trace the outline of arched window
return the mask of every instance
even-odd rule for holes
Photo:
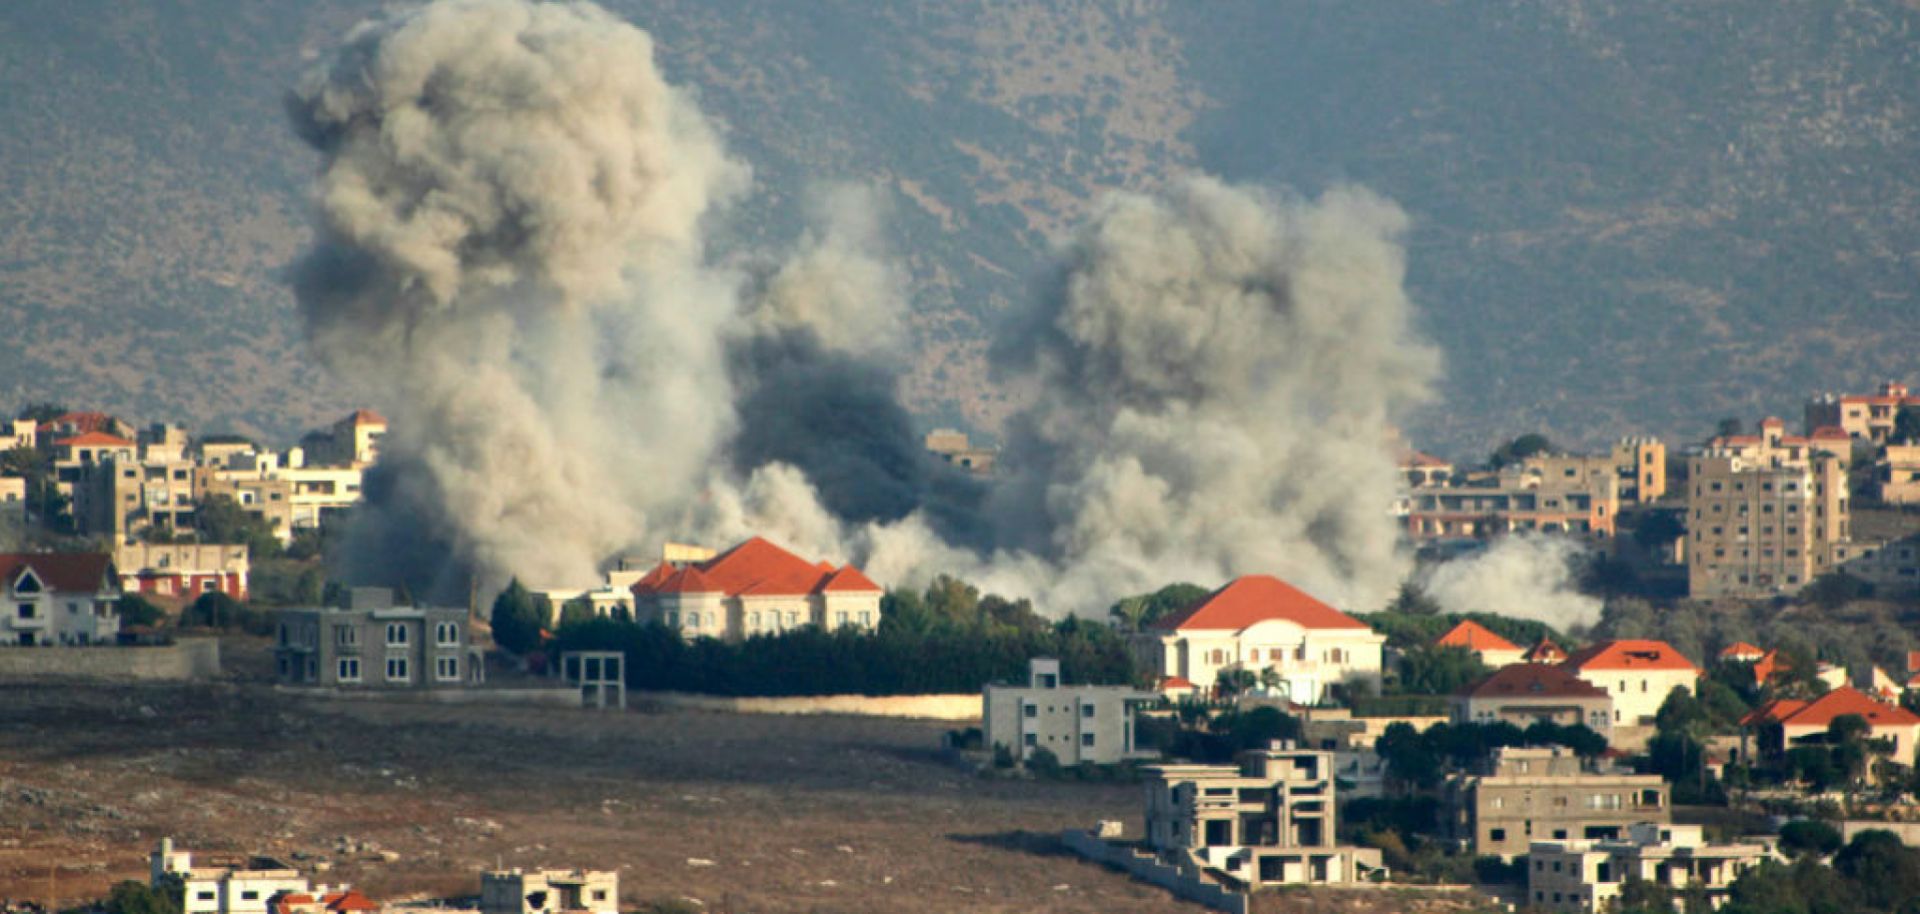
[[[754,629],[758,629],[760,622],[760,613],[756,611],[748,613],[748,627]]]

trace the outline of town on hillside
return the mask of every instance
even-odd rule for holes
[[[735,714],[748,729],[771,713],[944,720],[923,746],[938,767],[1072,802],[1085,785],[1130,785],[1131,803],[1086,803],[1079,824],[1046,838],[1041,866],[1094,866],[1220,911],[1254,911],[1287,886],[1366,893],[1393,886],[1532,911],[1791,911],[1838,892],[1857,910],[1895,910],[1920,887],[1920,645],[1911,641],[1920,578],[1920,399],[1891,381],[1872,393],[1812,399],[1797,434],[1778,419],[1725,423],[1684,447],[1629,437],[1604,454],[1562,453],[1537,434],[1518,437],[1473,466],[1405,449],[1393,515],[1421,566],[1387,606],[1338,606],[1258,568],[1227,581],[1173,582],[1153,593],[1116,594],[1105,616],[1062,615],[943,574],[918,588],[876,579],[841,556],[805,555],[765,536],[714,544],[674,543],[613,561],[595,580],[508,585],[451,606],[331,577],[326,555],[359,505],[388,423],[361,409],[287,447],[54,407],[27,407],[13,423],[1,484],[14,551],[0,556],[11,604],[0,618],[0,678],[85,690],[214,682],[311,707],[426,705],[475,720],[535,707],[541,715]],[[654,897],[596,861],[479,871],[479,894],[399,890],[385,898],[321,881],[337,861],[395,861],[347,848],[205,866],[161,837],[147,878],[106,885],[85,906],[114,914],[322,914],[353,911],[614,912]],[[1599,620],[1568,625],[1490,612],[1443,610],[1423,588],[1434,568],[1473,557],[1512,537],[1552,537],[1582,551],[1577,586],[1605,603]],[[926,436],[927,455],[992,481],[998,455],[944,428]],[[25,893],[20,909],[69,907],[82,895]]]

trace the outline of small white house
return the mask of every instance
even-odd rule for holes
[[[1159,700],[1160,695],[1123,686],[1065,685],[1060,680],[1060,660],[1036,657],[1029,662],[1029,682],[1024,686],[990,684],[983,688],[984,744],[990,749],[1004,746],[1023,763],[1038,749],[1046,748],[1063,764],[1112,764],[1131,758],[1155,757],[1158,751],[1140,751],[1135,742],[1136,708]]]

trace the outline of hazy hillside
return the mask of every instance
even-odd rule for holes
[[[1446,2],[1331,5],[1301,2],[1109,3],[622,2],[609,4],[656,35],[666,68],[727,125],[731,146],[755,166],[758,194],[728,226],[742,242],[787,239],[809,180],[865,180],[891,188],[898,252],[914,268],[916,333],[926,355],[907,392],[929,419],[990,425],[1008,405],[984,377],[983,327],[1029,288],[1047,242],[1104,188],[1145,185],[1192,168],[1314,191],[1334,181],[1361,181],[1399,200],[1417,219],[1409,240],[1414,293],[1450,364],[1443,398],[1412,430],[1435,449],[1477,452],[1492,438],[1538,427],[1575,442],[1640,431],[1693,436],[1722,415],[1794,411],[1807,391],[1920,374],[1920,177],[1913,114],[1920,97],[1914,7],[1897,3],[1734,4]],[[286,131],[278,100],[308,56],[377,4],[367,2],[121,3],[21,0],[0,9],[0,311],[13,329],[0,368],[0,403],[52,398],[95,403],[136,416],[278,435],[353,403],[353,392],[309,366],[280,270],[305,237],[301,187],[311,162]]]

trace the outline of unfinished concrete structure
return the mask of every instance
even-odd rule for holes
[[[356,689],[439,689],[468,687],[484,680],[482,652],[468,641],[466,608],[410,607],[393,606],[392,592],[382,588],[354,588],[349,608],[319,607],[282,610],[278,615],[276,650],[276,677],[281,684]]]
[[[1569,749],[1557,747],[1504,747],[1496,750],[1478,772],[1450,776],[1444,787],[1445,829],[1450,837],[1471,842],[1476,854],[1507,858],[1526,853],[1534,841],[1620,839],[1635,822],[1670,822],[1669,785],[1659,776],[1591,768]]]
[[[618,874],[613,872],[580,870],[549,870],[527,871],[516,869],[488,872],[481,876],[480,914],[563,914],[567,912],[586,912],[590,914],[618,914]]]
[[[583,706],[602,710],[609,707],[626,709],[626,685],[624,677],[624,654],[618,651],[569,651],[561,655],[560,671],[563,679],[580,689]]]
[[[1290,743],[1278,742],[1268,749],[1242,753],[1240,766],[1160,765],[1147,767],[1146,804],[1146,843],[1165,861],[1183,867],[1196,867],[1249,889],[1274,885],[1354,883],[1381,869],[1379,850],[1336,844],[1337,804],[1333,753],[1295,749]]]
[[[1122,686],[1065,686],[1061,681],[1059,659],[1035,658],[1029,662],[1029,681],[1023,686],[989,684],[983,688],[983,737],[989,750],[1003,747],[1023,765],[1040,749],[1048,750],[1063,764],[1113,764],[1131,758],[1156,757],[1159,752],[1138,750],[1134,740],[1137,708],[1159,700],[1159,695]]]

